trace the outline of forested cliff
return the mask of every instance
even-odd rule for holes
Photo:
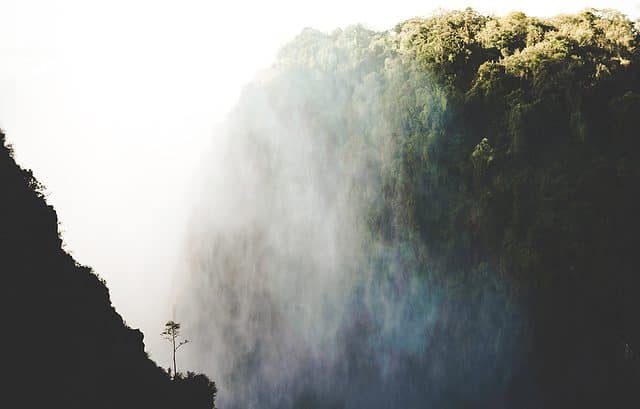
[[[545,19],[513,13],[503,17],[483,16],[469,9],[405,21],[387,33],[352,27],[327,34],[308,29],[283,48],[276,63],[247,87],[220,138],[227,143],[211,154],[205,189],[211,189],[211,200],[204,198],[193,233],[190,301],[197,326],[215,353],[202,359],[219,373],[223,400],[233,407],[498,407],[638,407],[640,391],[640,279],[636,255],[640,200],[640,36],[633,22],[615,11],[592,10]]]

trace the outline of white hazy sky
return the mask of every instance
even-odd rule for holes
[[[93,266],[108,283],[115,306],[130,324],[145,331],[148,349],[163,352],[158,334],[171,313],[172,281],[182,271],[180,258],[189,200],[185,195],[205,146],[215,142],[214,127],[232,106],[242,87],[260,69],[269,65],[280,47],[307,26],[327,30],[358,22],[377,29],[387,29],[406,18],[429,14],[437,8],[460,8],[471,6],[484,13],[503,14],[514,9],[545,16],[592,7],[617,8],[635,19],[640,13],[640,0],[554,0],[527,1],[429,0],[358,1],[328,0],[313,2],[290,0],[263,1],[133,0],[90,1],[84,0],[0,0],[0,125],[15,148],[19,163],[32,169],[45,186],[62,222],[63,238],[78,261]]]

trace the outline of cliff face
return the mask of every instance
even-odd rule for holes
[[[0,203],[0,270],[5,301],[3,338],[8,342],[4,355],[8,356],[10,381],[9,393],[15,396],[18,407],[89,408],[164,408],[176,407],[212,408],[216,387],[203,375],[192,374],[174,381],[146,355],[141,331],[127,327],[111,304],[108,290],[104,282],[88,267],[80,265],[62,247],[55,210],[45,202],[41,187],[30,171],[20,168],[14,161],[10,147],[5,146],[4,134],[0,134],[0,185],[2,192]]]
[[[245,91],[221,136],[228,144],[211,153],[201,215],[193,229],[192,290],[180,305],[191,303],[199,321],[189,325],[211,340],[199,356],[214,368],[230,408],[340,407],[355,408],[421,407],[562,408],[575,407],[639,407],[640,375],[639,279],[635,237],[640,229],[640,139],[640,34],[635,23],[615,11],[590,10],[577,14],[541,19],[518,13],[496,18],[465,10],[400,22],[393,32],[375,32],[356,26],[326,34],[307,29],[281,51],[276,63]]]

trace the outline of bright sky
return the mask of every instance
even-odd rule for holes
[[[482,12],[500,14],[519,9],[534,15],[550,15],[593,7],[617,8],[635,19],[640,13],[640,0],[510,0],[465,0],[322,1],[278,0],[273,1],[123,0],[99,1],[77,0],[1,0],[0,9],[0,127],[5,130],[22,166],[32,168],[39,180],[45,184],[62,223],[63,238],[78,261],[92,266],[108,282],[114,304],[130,325],[143,329],[150,352],[159,350],[159,332],[171,313],[172,279],[181,272],[180,259],[189,200],[184,196],[205,146],[215,142],[213,130],[233,105],[243,85],[273,60],[278,48],[307,26],[327,30],[358,22],[377,29],[386,29],[407,18],[428,14],[438,8],[465,8],[468,4]]]

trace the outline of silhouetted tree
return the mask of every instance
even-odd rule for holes
[[[182,346],[189,342],[187,339],[180,341],[180,324],[170,320],[165,325],[165,330],[161,334],[165,339],[172,343],[172,348],[173,367],[174,379],[177,375],[176,356],[176,351]]]

